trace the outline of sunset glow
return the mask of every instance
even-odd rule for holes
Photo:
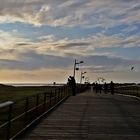
[[[104,77],[108,82],[112,80],[116,82],[140,82],[140,0],[17,0],[0,0],[0,82],[3,83],[51,83],[55,81],[58,83],[66,83],[68,76],[73,74],[73,65],[75,59],[84,61],[84,63],[79,66],[81,70],[76,72],[76,79],[78,83],[80,79],[80,71],[87,71],[86,76],[89,77],[90,82],[96,81],[97,77]],[[134,67],[133,72],[131,69],[132,65]]]

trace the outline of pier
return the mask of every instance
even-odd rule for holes
[[[16,139],[23,140],[79,140],[140,140],[140,99],[116,94],[115,95],[107,94],[102,94],[91,92],[85,92],[74,96],[70,96],[67,100],[62,103],[52,112],[37,123],[29,130]]]

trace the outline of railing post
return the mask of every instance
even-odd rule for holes
[[[64,86],[64,97],[66,97],[66,86]]]
[[[60,87],[58,90],[58,102],[60,99]]]
[[[49,105],[51,108],[51,102],[52,96],[52,92],[51,90],[50,97],[50,105]]]
[[[35,113],[36,117],[35,115],[36,118],[38,114],[38,110],[39,98],[39,94],[37,94],[36,97],[36,115]]]
[[[138,86],[138,97],[140,97],[140,91]]]
[[[66,91],[67,89],[67,96],[69,96],[69,87],[68,85]]]
[[[63,97],[62,92],[63,94],[63,87],[61,87],[61,95],[60,93],[61,97],[61,101]]]
[[[7,140],[9,140],[11,135],[11,122],[12,114],[12,110],[13,104],[11,104],[9,105],[8,114],[8,118],[7,131]]]
[[[138,90],[139,92],[138,87],[136,87],[137,91],[137,97],[139,97],[138,92]]]
[[[54,92],[55,100],[55,105],[56,103],[56,98],[57,100],[56,95],[56,88]]]
[[[59,96],[59,102],[61,99],[61,89],[60,87]]]
[[[58,97],[58,103],[59,101],[59,100],[60,88],[58,88],[58,93],[57,91]]]
[[[44,93],[44,106],[43,109],[45,113],[46,107],[46,93]]]
[[[27,96],[25,106],[25,119],[24,121],[25,127],[28,123],[28,108],[29,102],[29,98]]]

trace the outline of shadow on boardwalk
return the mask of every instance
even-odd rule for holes
[[[140,100],[134,98],[126,97],[118,95],[102,94],[97,94],[89,92],[81,94],[75,96],[71,96],[53,112],[47,117],[40,121],[41,122],[28,133],[17,139],[32,140],[69,140],[106,140],[139,140],[140,136]]]

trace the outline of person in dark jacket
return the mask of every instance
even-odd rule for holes
[[[96,83],[95,86],[95,92],[98,93],[98,83]]]
[[[100,84],[98,84],[98,88],[100,95],[102,92],[102,85]]]
[[[114,85],[113,81],[111,81],[110,86],[111,93],[113,96],[114,92]]]
[[[104,86],[104,93],[107,94],[108,88],[107,84],[106,83],[105,81]]]
[[[68,81],[68,85],[70,86],[72,91],[72,95],[75,96],[76,94],[76,82],[74,77],[73,76],[69,76]]]

